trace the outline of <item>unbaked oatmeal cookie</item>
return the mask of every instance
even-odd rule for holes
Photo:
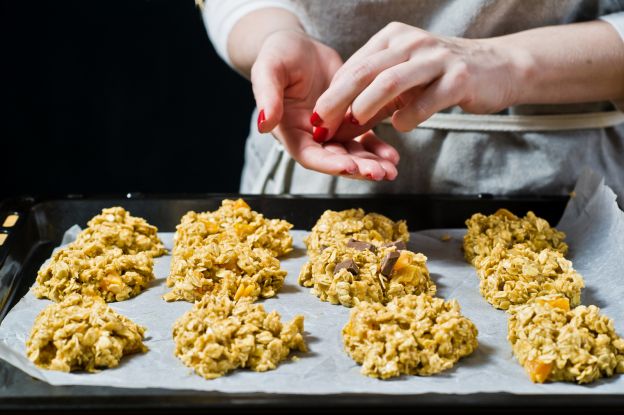
[[[262,248],[267,249],[275,256],[281,256],[292,251],[292,237],[289,231],[293,226],[289,222],[279,219],[267,219],[261,214],[252,210],[248,204],[242,199],[230,200],[225,199],[222,203],[221,207],[215,211],[198,213],[191,210],[183,216],[175,234],[175,241],[174,254],[177,247],[190,247],[204,244],[206,239],[211,237],[223,240],[228,239],[249,244],[253,248]]]
[[[67,372],[82,370],[94,372],[99,369],[117,367],[123,356],[149,350],[143,343],[145,328],[136,324],[126,317],[117,313],[98,297],[82,296],[78,294],[72,294],[59,303],[49,305],[38,315],[26,344],[28,358],[38,366],[47,369]]]
[[[158,229],[154,226],[146,222],[143,218],[131,216],[130,213],[121,207],[114,207],[103,209],[101,214],[94,217],[87,223],[88,227],[81,232],[74,243],[77,248],[95,242],[100,242],[106,246],[117,247],[121,249],[123,253],[133,255],[143,252],[154,257],[158,257],[167,253],[167,251],[158,237],[157,233]]]
[[[426,293],[434,296],[437,288],[430,278],[426,263],[427,258],[423,254],[407,251],[402,243],[378,247],[372,244],[352,240],[346,244],[328,247],[303,267],[299,276],[299,283],[303,286],[312,288],[312,293],[318,296],[321,300],[350,307],[361,301],[386,303],[394,298],[412,294]]]
[[[500,209],[495,213],[488,216],[478,213],[466,221],[467,231],[464,237],[463,245],[464,255],[467,261],[474,264],[475,257],[489,255],[494,246],[501,244],[508,248],[516,244],[522,243],[535,252],[539,252],[546,248],[558,251],[565,255],[569,249],[564,240],[565,234],[550,226],[547,221],[536,216],[533,212],[529,211],[525,217],[520,218],[505,209]]]
[[[517,244],[512,249],[500,244],[493,248],[489,255],[475,258],[475,265],[480,281],[480,291],[484,298],[496,308],[507,310],[510,306],[523,304],[533,298],[549,294],[560,293],[569,299],[572,306],[580,304],[581,291],[585,285],[582,276],[574,270],[571,262],[563,257],[560,252],[550,249],[544,249],[537,253],[523,244]]]
[[[153,258],[145,252],[141,252],[134,254],[124,254],[121,248],[113,247],[105,247],[99,240],[78,246],[71,244],[56,251],[49,262],[43,265],[38,273],[33,293],[39,298],[48,298],[58,303],[72,294],[95,295],[102,297],[106,302],[121,301],[126,300],[137,295],[145,289],[154,278],[153,269]]]
[[[610,377],[617,373],[624,373],[624,340],[616,334],[612,320],[601,314],[599,308],[592,306],[581,306],[571,309],[568,298],[557,294],[532,299],[529,303],[511,308],[508,324],[508,339],[511,343],[513,352],[520,364],[524,367],[532,381],[538,383],[560,381],[583,383],[590,383],[602,377]]]
[[[289,323],[282,323],[280,314],[275,311],[267,313],[261,304],[252,304],[250,299],[246,298],[236,302],[231,300],[226,296],[217,296],[207,295],[194,304],[193,308],[176,321],[173,327],[173,338],[175,342],[175,355],[187,366],[206,379],[213,379],[239,368],[247,368],[259,372],[275,369],[281,360],[285,360],[292,351],[307,351],[303,336],[304,324],[303,316],[297,316]]]
[[[162,297],[168,301],[182,300],[193,302],[200,299],[207,293],[214,294],[223,293],[234,299],[249,297],[253,300],[275,296],[282,286],[287,271],[280,269],[280,262],[268,250],[259,248],[252,248],[245,244],[230,240],[220,241],[216,240],[204,244],[186,247],[179,246],[172,255],[170,274],[167,279],[167,286],[173,289]]]
[[[323,213],[312,229],[310,234],[305,238],[308,254],[311,259],[319,255],[324,248],[330,246],[345,245],[350,239],[377,244],[381,244],[400,240],[406,242],[410,239],[405,221],[394,221],[380,214],[374,213],[367,213],[362,209],[349,209],[342,211],[334,211],[328,210]]]
[[[461,314],[459,305],[456,300],[447,301],[424,294],[395,298],[386,305],[378,303],[360,302],[351,312],[349,320],[342,331],[345,350],[357,363],[362,365],[361,373],[371,377],[385,379],[405,374],[425,376],[432,375],[450,368],[461,358],[469,355],[478,347],[476,326],[467,318]]]

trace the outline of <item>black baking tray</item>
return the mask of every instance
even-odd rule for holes
[[[75,386],[52,386],[32,378],[0,360],[0,412],[50,410],[60,412],[72,411],[139,412],[179,411],[194,412],[225,410],[229,413],[241,413],[252,409],[257,412],[286,413],[293,411],[336,409],[342,412],[360,411],[411,407],[460,408],[464,410],[495,412],[503,408],[509,413],[524,412],[530,408],[565,405],[570,410],[599,407],[615,409],[624,408],[624,390],[622,395],[518,395],[506,393],[483,393],[464,395],[440,394],[424,394],[401,396],[366,394],[342,394],[318,396],[251,393],[229,394],[210,392]],[[67,195],[60,197],[21,197],[4,200],[0,203],[0,232],[8,234],[6,241],[0,248],[0,320],[34,283],[37,270],[60,242],[65,231],[74,224],[83,225],[103,208],[118,205],[125,207],[134,215],[143,217],[163,231],[173,232],[182,215],[189,210],[212,210],[218,207],[222,199],[240,197],[232,194],[153,195],[135,194],[97,196]],[[382,213],[394,219],[406,219],[410,230],[463,227],[466,219],[476,212],[491,213],[503,207],[522,215],[530,209],[554,225],[560,219],[568,199],[562,196],[519,197],[418,195],[348,196],[243,196],[253,208],[269,217],[278,217],[290,221],[298,229],[309,229],[325,209],[339,210],[354,207]],[[20,215],[17,224],[10,228],[1,228],[5,217],[10,214]]]

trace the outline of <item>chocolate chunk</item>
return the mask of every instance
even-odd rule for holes
[[[400,255],[397,251],[392,251],[387,254],[383,259],[381,265],[381,274],[385,276],[390,276],[392,272],[394,266],[398,260],[398,259]]]
[[[396,250],[406,250],[407,248],[406,243],[402,240],[398,240],[393,242],[387,243],[382,245],[382,247],[396,247]]]
[[[349,272],[354,275],[358,275],[359,271],[359,269],[357,265],[354,261],[354,260],[349,258],[337,264],[334,269],[334,275],[336,275],[340,270],[344,268],[345,269]]]
[[[371,252],[375,252],[376,248],[373,244],[356,240],[352,238],[353,239],[348,240],[347,247],[355,249],[359,251],[370,250]]]

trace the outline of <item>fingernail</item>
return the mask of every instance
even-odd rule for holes
[[[370,180],[373,180],[373,175],[370,173],[369,173],[364,176]]]
[[[257,127],[259,132],[262,133],[261,127],[266,120],[265,113],[263,109],[259,112],[259,113],[257,121]]]
[[[351,112],[348,116],[349,122],[355,125],[360,125],[359,121],[354,117],[352,113]]]
[[[310,118],[310,122],[312,126],[318,127],[318,126],[322,125],[323,121],[321,117],[319,116],[317,112],[313,112],[313,113]]]
[[[314,141],[318,143],[322,143],[326,141],[328,133],[328,129],[323,127],[315,127],[313,131],[313,137]]]

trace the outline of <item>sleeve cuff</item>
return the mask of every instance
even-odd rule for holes
[[[210,38],[217,52],[221,58],[231,66],[231,62],[227,50],[227,44],[229,35],[234,25],[244,16],[256,10],[267,8],[283,8],[298,16],[299,14],[293,3],[287,0],[207,0],[202,12],[203,20]]]

